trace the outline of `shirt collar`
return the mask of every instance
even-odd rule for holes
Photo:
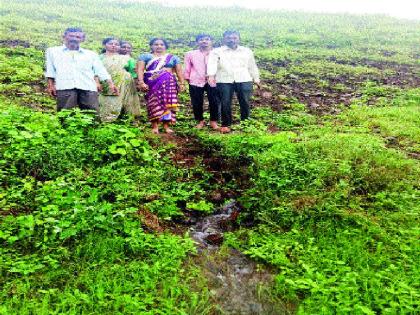
[[[238,45],[237,49],[233,50],[235,49],[232,49],[226,45],[224,45],[222,46],[223,50],[225,50],[238,51],[242,49],[242,46]]]
[[[213,49],[212,49],[208,51],[204,52],[199,49],[196,49],[196,52],[202,54],[206,54],[206,55],[210,53]]]

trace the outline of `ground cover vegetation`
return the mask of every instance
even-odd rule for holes
[[[419,230],[420,126],[420,23],[379,16],[360,16],[251,11],[235,8],[228,9],[169,8],[130,1],[23,1],[3,5],[0,11],[0,224],[0,313],[9,314],[112,314],[218,314],[217,299],[194,257],[197,253],[184,222],[192,216],[207,215],[234,197],[242,208],[234,228],[224,235],[224,246],[237,249],[263,266],[269,266],[276,274],[267,296],[295,306],[285,309],[285,313],[312,314],[417,314],[419,309],[420,257]],[[85,47],[99,51],[101,38],[111,35],[119,36],[134,43],[135,54],[148,50],[147,43],[152,36],[165,36],[171,44],[171,52],[181,55],[194,46],[194,35],[199,32],[211,33],[218,39],[224,30],[234,28],[241,31],[243,43],[254,50],[262,75],[263,89],[255,92],[252,119],[234,126],[234,132],[229,135],[193,130],[187,93],[181,95],[182,106],[175,136],[160,138],[149,134],[145,116],[138,124],[128,118],[113,124],[99,124],[89,113],[75,112],[54,113],[54,102],[44,94],[43,53],[46,47],[58,44],[64,27],[83,26],[88,36]]]

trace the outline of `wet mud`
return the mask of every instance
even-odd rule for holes
[[[295,309],[292,305],[270,296],[269,289],[273,284],[276,271],[264,265],[259,264],[235,249],[229,248],[222,253],[220,251],[220,246],[223,242],[225,232],[232,230],[237,226],[236,221],[242,209],[239,203],[234,200],[230,200],[216,211],[215,214],[203,217],[190,227],[190,236],[197,243],[198,255],[196,261],[201,268],[203,273],[206,277],[212,297],[216,305],[215,314],[234,315],[238,314],[261,315],[270,315],[293,314]]]
[[[319,74],[293,73],[288,73],[283,79],[269,79],[263,80],[263,89],[254,91],[254,102],[256,106],[269,106],[274,109],[279,111],[283,110],[285,104],[295,101],[306,104],[309,111],[315,114],[335,114],[341,111],[337,108],[342,105],[346,106],[350,105],[353,101],[363,96],[361,90],[365,84],[369,81],[385,86],[403,88],[415,88],[420,87],[420,67],[415,65],[401,64],[394,62],[381,61],[365,59],[357,60],[341,60],[331,56],[328,61],[343,65],[372,67],[379,70],[384,73],[378,75],[368,74],[363,74],[356,76],[348,73],[344,73],[331,75],[324,74],[321,79],[329,84],[320,84]],[[264,69],[275,75],[280,68],[289,69],[293,62],[287,59],[274,61],[262,60],[258,61],[259,66]],[[375,102],[375,96],[368,103],[370,104]],[[384,55],[392,55],[392,52],[384,52]]]

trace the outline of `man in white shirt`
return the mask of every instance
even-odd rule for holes
[[[223,35],[224,45],[218,48],[212,50],[209,56],[207,70],[209,85],[213,86],[217,86],[221,101],[221,110],[222,128],[219,129],[223,133],[230,132],[230,126],[232,123],[232,103],[233,93],[235,92],[239,102],[241,115],[241,121],[250,117],[250,99],[252,94],[253,82],[260,88],[260,83],[259,72],[252,51],[248,48],[239,45],[240,41],[240,34],[236,31],[226,31]]]
[[[48,48],[46,52],[46,71],[45,75],[48,80],[47,92],[52,96],[57,98],[57,111],[73,108],[78,106],[82,109],[89,109],[98,111],[98,86],[95,80],[96,75],[100,80],[108,82],[110,90],[118,95],[118,90],[115,86],[110,76],[104,67],[98,56],[95,52],[81,48],[80,45],[85,39],[85,35],[81,28],[67,28],[63,34],[64,45],[55,47]]]

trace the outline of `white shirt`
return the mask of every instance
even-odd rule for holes
[[[65,46],[60,46],[56,47],[47,48],[46,55],[46,77],[55,79],[56,90],[77,89],[92,91],[97,91],[97,87],[94,78],[97,75],[101,81],[112,79],[109,75],[98,56],[95,52],[80,48],[77,50],[70,50]]]
[[[223,46],[213,49],[210,53],[207,68],[207,76],[216,76],[216,82],[218,83],[251,82],[260,83],[259,72],[252,52],[248,47],[239,46],[235,49],[232,49],[227,46]]]

